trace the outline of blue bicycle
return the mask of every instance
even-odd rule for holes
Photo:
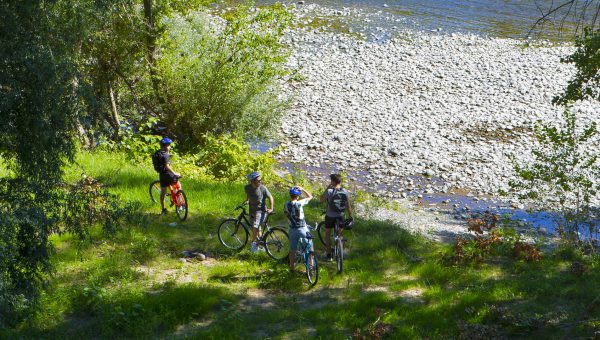
[[[317,258],[313,250],[313,241],[314,237],[311,233],[307,233],[307,237],[301,237],[299,240],[299,245],[296,258],[297,263],[303,263],[306,269],[306,273],[307,279],[310,285],[313,286],[317,283],[318,279],[318,267]],[[314,229],[309,226],[310,231]]]

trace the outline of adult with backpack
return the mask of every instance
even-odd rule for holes
[[[342,179],[340,174],[330,174],[330,183],[323,194],[320,197],[320,202],[327,202],[327,208],[325,217],[326,237],[326,258],[328,261],[332,261],[331,239],[331,232],[337,222],[342,229],[344,225],[344,215],[347,212],[350,219],[352,219],[352,208],[350,204],[348,191],[347,191],[341,186]],[[340,230],[341,233],[344,230]]]
[[[158,172],[159,176],[161,191],[160,195],[161,211],[161,215],[165,215],[167,211],[165,207],[164,200],[168,187],[177,182],[181,175],[172,169],[170,159],[170,152],[172,140],[167,137],[165,137],[160,140],[160,149],[155,152],[152,157],[153,166],[156,172]]]

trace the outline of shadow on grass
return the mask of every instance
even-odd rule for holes
[[[343,274],[336,274],[335,265],[319,260],[320,276],[318,285],[310,290],[302,273],[290,273],[285,263],[276,262],[264,255],[250,255],[247,249],[239,253],[229,251],[219,243],[216,230],[224,218],[237,215],[232,209],[243,199],[243,184],[206,183],[184,179],[184,188],[190,201],[191,210],[187,221],[179,222],[174,212],[160,218],[156,204],[156,213],[145,211],[145,225],[127,229],[112,240],[88,246],[79,252],[72,251],[73,243],[66,239],[63,249],[65,256],[55,258],[75,267],[67,273],[58,275],[59,283],[68,287],[48,292],[49,296],[63,300],[67,317],[55,325],[25,328],[13,337],[142,337],[177,336],[178,327],[208,318],[215,319],[205,327],[192,328],[185,336],[204,338],[259,338],[276,337],[307,338],[347,338],[359,331],[361,335],[367,335],[382,323],[390,326],[389,338],[424,338],[563,337],[592,336],[600,324],[591,320],[600,318],[600,307],[590,303],[600,292],[600,262],[586,261],[589,270],[578,275],[568,269],[574,259],[559,253],[549,256],[538,263],[525,263],[508,257],[488,263],[445,267],[441,262],[441,252],[448,250],[449,246],[430,242],[388,222],[358,220],[354,229],[346,232],[346,257]],[[143,281],[135,267],[146,263],[157,270],[178,271],[180,262],[176,261],[184,250],[200,251],[214,260],[211,266],[185,264],[193,275],[207,274],[205,286],[158,280]],[[112,181],[111,188],[137,200],[147,200],[147,185],[153,180],[152,173],[131,167],[106,177]],[[232,291],[257,288],[264,296],[249,296],[239,305],[240,297]],[[317,254],[322,255],[323,247],[316,243]],[[315,207],[311,207],[306,216],[315,215]],[[79,258],[81,252],[87,252],[84,263]],[[162,258],[167,265],[156,262]],[[159,286],[149,288],[140,284]]]
[[[179,325],[183,325],[194,319],[204,317],[221,305],[228,305],[239,298],[223,289],[203,287],[193,284],[178,285],[166,283],[165,285],[154,290],[138,291],[123,290],[110,293],[100,290],[80,296],[74,303],[74,312],[61,323],[50,329],[36,330],[30,330],[30,336],[59,337],[91,337],[95,338],[152,337],[174,333]]]

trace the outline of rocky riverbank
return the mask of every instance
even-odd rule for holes
[[[290,65],[300,68],[304,80],[288,87],[297,96],[282,126],[285,150],[280,154],[281,159],[317,167],[331,167],[344,170],[361,177],[370,187],[379,187],[388,197],[404,197],[419,189],[426,193],[446,193],[456,188],[470,189],[475,196],[496,195],[499,190],[507,190],[514,171],[509,156],[523,162],[530,161],[533,144],[533,126],[540,118],[546,121],[555,120],[560,109],[551,105],[551,98],[560,92],[574,72],[572,67],[560,62],[560,58],[572,52],[572,47],[535,42],[535,47],[526,47],[526,41],[490,38],[460,34],[437,34],[402,31],[384,43],[369,42],[347,35],[301,28],[288,35],[288,42],[295,48]],[[596,119],[599,115],[598,107],[587,102],[577,107],[585,119]],[[439,179],[436,185],[418,188],[413,178],[416,174]]]
[[[493,210],[500,213],[517,211],[514,215],[552,233],[553,226],[546,213],[540,216],[527,214],[518,201],[498,200],[498,192],[509,190],[508,185],[514,174],[511,156],[521,163],[532,161],[531,152],[535,144],[533,129],[537,120],[556,121],[562,109],[551,104],[552,97],[561,92],[574,72],[574,67],[560,62],[560,58],[572,53],[574,47],[539,41],[528,41],[436,32],[417,32],[387,25],[393,32],[374,27],[382,39],[349,31],[340,33],[345,19],[375,21],[374,13],[364,13],[354,8],[339,10],[312,5],[295,7],[300,26],[286,36],[294,52],[289,65],[298,68],[305,80],[287,85],[288,92],[295,94],[295,100],[282,126],[284,150],[278,156],[282,162],[300,164],[313,179],[323,181],[327,172],[345,170],[356,186],[392,199],[418,198],[416,204],[401,200],[407,207],[404,212],[379,209],[373,217],[393,220],[418,232],[443,238],[466,231],[464,220],[474,211]],[[582,121],[596,120],[600,115],[598,104],[586,102],[576,106]],[[310,25],[316,22],[335,22],[319,28]]]

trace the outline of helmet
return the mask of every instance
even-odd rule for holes
[[[292,187],[289,192],[291,196],[292,195],[299,196],[302,194],[301,190],[297,187]]]
[[[172,140],[167,137],[165,137],[161,139],[160,142],[161,145],[168,145],[172,143]]]
[[[253,172],[247,175],[247,178],[250,182],[255,180],[257,178],[261,176],[261,174],[260,173],[255,171],[256,172]]]

